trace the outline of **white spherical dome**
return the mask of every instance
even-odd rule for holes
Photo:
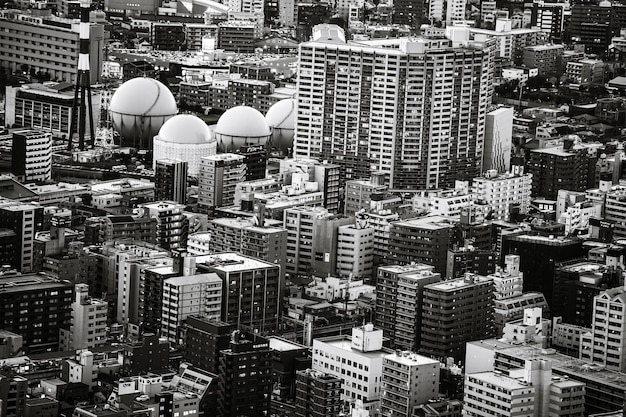
[[[134,78],[121,85],[112,96],[109,106],[109,111],[114,128],[122,137],[125,144],[142,148],[149,148],[152,144],[152,140],[166,120],[177,114],[178,110],[174,96],[166,86],[155,79],[147,78]]]
[[[139,77],[128,80],[119,87],[112,96],[109,108],[111,112],[131,115],[154,116],[175,115],[178,111],[175,98],[169,89],[163,84],[157,80],[150,78]]]
[[[296,104],[295,99],[283,99],[271,106],[267,112],[265,118],[269,127],[275,129],[286,129],[293,130],[295,129],[296,115]]]
[[[253,137],[268,136],[270,133],[269,128],[262,114],[257,110],[251,107],[245,106],[236,106],[224,112],[218,121],[215,130],[216,134],[240,137]]]
[[[207,124],[201,119],[196,116],[188,114],[180,114],[169,119],[164,123],[155,139],[157,138],[163,141],[174,143],[189,144],[201,144],[215,141]]]
[[[251,107],[245,106],[236,106],[226,111],[219,119],[215,128],[215,136],[223,151],[231,151],[236,150],[243,146],[265,145],[271,133],[264,116],[257,110]]]
[[[271,142],[271,146],[285,152],[293,146],[296,118],[296,103],[295,99],[284,99],[279,101],[270,107],[266,115],[266,120],[272,131]]]

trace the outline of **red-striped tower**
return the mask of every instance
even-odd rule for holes
[[[87,111],[89,116],[90,136],[90,140],[91,146],[93,146],[95,135],[94,128],[92,104],[90,76],[90,60],[89,56],[90,46],[90,30],[89,17],[91,2],[90,0],[80,0],[79,52],[78,64],[73,105],[68,144],[68,150],[72,151],[73,141],[73,136],[76,131],[78,125],[79,149],[84,151],[85,145],[85,138],[87,119]]]

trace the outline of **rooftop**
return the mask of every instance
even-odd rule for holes
[[[508,343],[499,341],[495,339],[487,339],[485,340],[468,342],[468,344],[478,345],[501,353],[510,356],[524,360],[531,360],[544,359],[552,361],[552,369],[558,375],[565,374],[576,380],[583,382],[587,380],[592,380],[615,388],[622,391],[626,392],[626,374],[620,372],[609,370],[601,366],[589,363],[584,361],[564,354],[558,353],[552,349],[543,349],[539,347],[528,345],[515,346]]]
[[[407,351],[396,351],[395,353],[387,355],[384,358],[401,364],[410,366],[429,365],[439,365],[439,361],[434,359],[411,352]]]
[[[475,378],[484,382],[490,384],[509,390],[515,390],[520,389],[529,388],[529,384],[527,383],[500,373],[494,372],[482,372],[480,373],[475,373],[470,375],[470,377]]]
[[[272,268],[277,266],[271,263],[262,261],[254,258],[243,256],[234,252],[219,253],[219,254],[199,256],[197,260],[197,264],[203,264],[209,266],[214,269],[229,272],[234,272],[238,271],[262,268]]]
[[[213,273],[204,273],[206,274],[201,274],[186,276],[175,277],[167,278],[164,282],[169,284],[172,286],[177,286],[198,284],[209,283],[222,282],[221,278],[217,274]]]
[[[356,355],[370,360],[381,359],[394,351],[383,347],[381,350],[364,352],[357,349],[353,349],[351,336],[345,335],[339,335],[337,336],[333,336],[317,338],[314,341],[314,345],[317,343],[322,343],[326,345],[342,351],[349,352],[353,355]]]

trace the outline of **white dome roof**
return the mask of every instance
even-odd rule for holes
[[[286,129],[293,130],[295,129],[296,115],[296,106],[295,99],[284,99],[279,101],[270,107],[265,117],[267,123],[271,128],[280,129]]]
[[[167,142],[185,144],[202,144],[215,142],[215,138],[212,137],[211,132],[207,124],[201,119],[196,116],[188,114],[179,114],[167,120],[160,129],[157,137],[161,140]]]
[[[267,122],[261,113],[257,110],[251,107],[245,106],[236,106],[226,111],[218,120],[215,130],[216,134],[225,136],[247,138],[269,136],[270,132]]]
[[[175,98],[169,89],[163,84],[155,79],[139,77],[128,80],[119,87],[112,96],[109,108],[110,112],[130,115],[153,116],[168,116],[176,114],[178,111]]]

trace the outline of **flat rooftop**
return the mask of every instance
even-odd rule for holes
[[[480,373],[475,373],[470,375],[470,377],[478,379],[486,383],[490,384],[510,390],[514,390],[528,388],[533,387],[527,383],[521,381],[503,374],[491,372],[482,372]]]

